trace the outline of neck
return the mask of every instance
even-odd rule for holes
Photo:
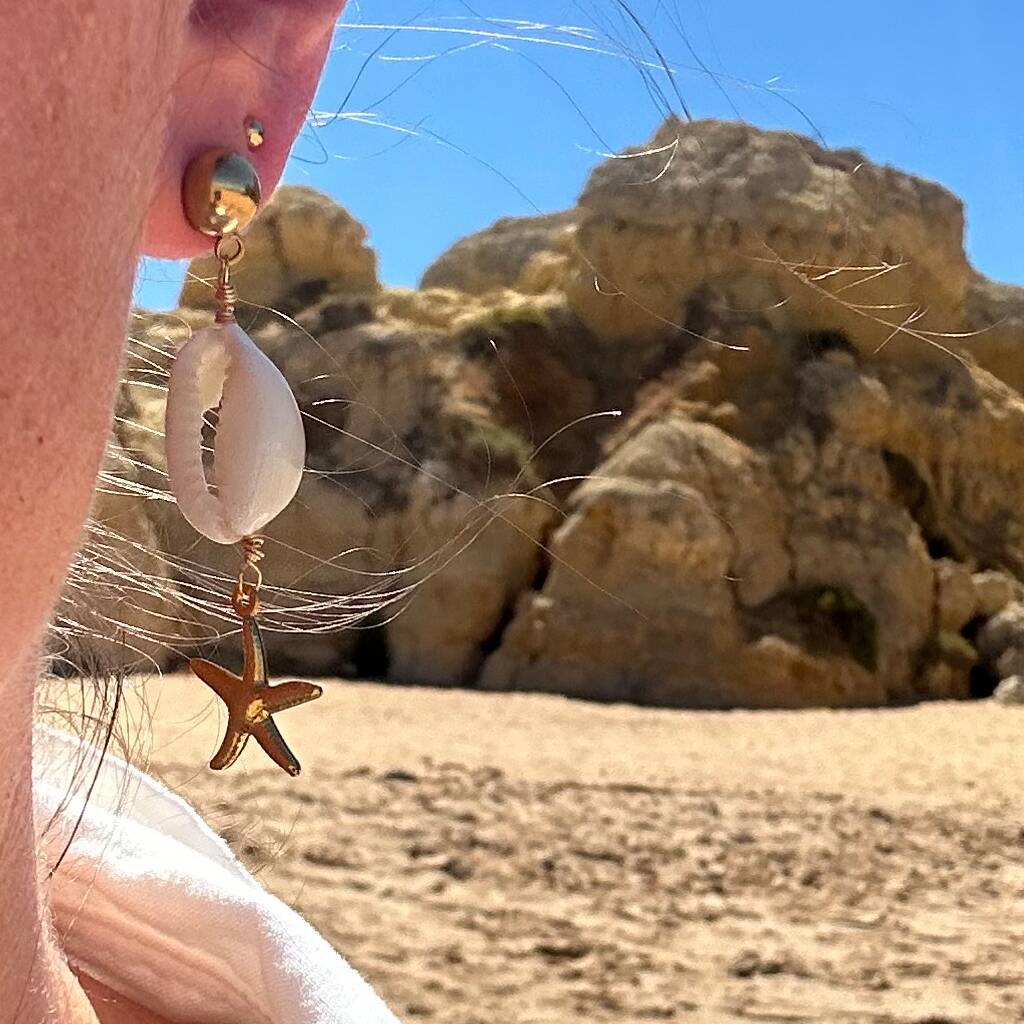
[[[0,745],[4,758],[4,785],[0,787],[0,949],[0,1018],[34,1023],[96,1022],[80,987],[72,978],[51,932],[39,870],[31,794],[31,738],[39,644],[86,517],[111,416],[139,238],[164,142],[170,86],[181,40],[162,4],[67,0],[54,18],[39,18],[35,5],[0,2],[0,225],[0,279],[4,286],[3,372],[0,376]],[[165,9],[186,20],[172,3]]]
[[[35,692],[29,681],[33,674],[20,669],[0,680],[0,697],[4,703],[5,759],[6,781],[0,792],[0,876],[4,881],[4,921],[5,956],[0,959],[0,991],[4,1008],[13,1008],[11,1019],[15,1024],[96,1024],[89,1004],[72,977],[50,933],[44,905],[40,874],[42,867],[37,856],[31,785],[31,734]]]

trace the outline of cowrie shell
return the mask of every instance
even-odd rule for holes
[[[165,418],[166,458],[171,490],[184,517],[201,534],[217,543],[232,544],[258,532],[286,507],[298,489],[305,459],[305,440],[300,414],[291,390],[282,374],[235,322],[214,325],[196,332],[179,351],[171,369]],[[220,406],[214,445],[212,490],[203,467],[202,446],[203,414]]]

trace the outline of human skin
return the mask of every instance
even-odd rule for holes
[[[157,1018],[70,972],[47,916],[45,878],[35,844],[31,800],[31,727],[42,636],[85,521],[112,412],[135,266],[140,253],[184,257],[207,249],[210,242],[189,228],[180,210],[180,180],[187,161],[208,147],[244,148],[243,122],[252,115],[264,123],[268,141],[252,155],[268,195],[277,179],[312,96],[342,0],[0,0],[0,278],[4,291],[4,325],[0,340],[0,661],[0,744],[5,766],[0,801],[0,1020],[29,1024],[154,1024]]]

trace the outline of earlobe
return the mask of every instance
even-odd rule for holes
[[[173,258],[190,257],[209,248],[209,240],[189,226],[182,211],[181,185],[186,167],[198,154],[213,149],[234,149],[246,155],[256,167],[267,198],[279,180],[292,145],[308,111],[344,0],[198,0],[190,9],[182,62],[171,103],[164,154],[157,174],[143,236],[144,254]],[[248,124],[255,118],[263,127],[264,143],[255,149],[248,148]]]

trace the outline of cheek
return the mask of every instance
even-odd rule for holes
[[[234,148],[252,162],[260,176],[264,203],[277,185],[295,137],[302,128],[332,38],[333,16],[278,32],[273,41],[274,52],[264,60],[236,43],[194,49],[195,57],[175,86],[174,108],[169,122],[166,148],[155,181],[143,235],[143,253],[166,258],[190,257],[210,250],[210,239],[190,227],[183,214],[180,186],[188,163],[198,155],[212,148]],[[252,116],[264,125],[265,141],[257,150],[247,150],[245,121]]]

